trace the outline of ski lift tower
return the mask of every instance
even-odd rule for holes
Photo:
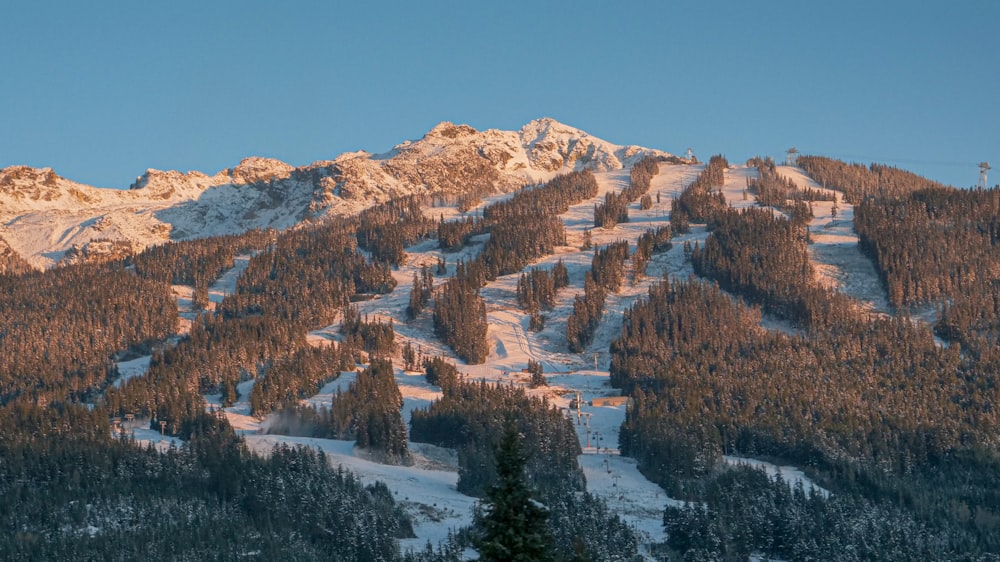
[[[797,148],[793,147],[786,151],[787,153],[786,161],[786,165],[791,166],[795,166],[797,163],[797,159],[799,152]]]
[[[988,186],[987,183],[987,173],[991,168],[988,162],[985,161],[978,164],[979,168],[979,176],[978,187],[985,190]]]

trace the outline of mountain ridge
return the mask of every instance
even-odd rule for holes
[[[53,169],[12,166],[0,170],[0,238],[19,256],[36,268],[50,267],[64,260],[99,259],[173,240],[242,232],[255,228],[285,229],[329,216],[349,215],[375,204],[406,195],[435,193],[455,196],[470,192],[506,192],[547,180],[558,173],[584,169],[603,171],[625,168],[645,156],[679,160],[673,154],[645,147],[614,144],[547,117],[531,121],[517,131],[480,130],[442,120],[419,139],[403,141],[385,153],[345,152],[333,158],[297,167],[273,158],[249,156],[235,166],[210,175],[203,172],[147,169],[128,189],[98,188],[60,177]],[[103,249],[117,248],[109,255]]]

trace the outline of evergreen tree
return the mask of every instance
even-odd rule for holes
[[[546,386],[548,383],[544,375],[543,367],[541,363],[533,359],[529,359],[527,367],[528,371],[531,376],[530,385],[533,389],[542,386]]]
[[[540,562],[554,560],[553,541],[546,528],[545,523],[548,516],[546,509],[533,500],[524,475],[526,456],[519,443],[520,437],[513,425],[508,423],[495,457],[499,482],[489,490],[486,501],[489,507],[479,522],[482,534],[473,541],[480,553],[482,562]]]

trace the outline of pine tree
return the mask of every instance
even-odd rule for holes
[[[533,389],[541,386],[546,386],[548,383],[544,375],[543,367],[541,363],[533,359],[529,359],[527,367],[529,373],[531,377],[530,385]]]
[[[486,498],[487,510],[479,522],[482,534],[473,541],[480,554],[480,562],[542,562],[554,560],[553,541],[546,527],[547,510],[532,499],[525,477],[526,456],[520,445],[520,436],[512,423],[508,423],[495,457],[498,481],[489,491]]]

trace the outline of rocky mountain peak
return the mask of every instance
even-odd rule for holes
[[[589,137],[588,133],[581,130],[562,123],[550,117],[545,117],[533,120],[524,125],[520,131],[521,138],[528,142],[554,135],[567,135],[577,137]]]
[[[443,121],[431,129],[424,137],[426,139],[432,137],[442,137],[452,139],[474,135],[478,133],[476,129],[464,124],[457,125],[447,121]]]
[[[241,232],[254,228],[286,228],[327,215],[351,214],[394,197],[431,193],[457,197],[509,191],[547,180],[558,173],[584,169],[604,171],[624,168],[647,154],[668,160],[668,153],[641,147],[616,145],[548,117],[531,121],[516,131],[493,129],[479,131],[468,125],[442,121],[418,139],[403,142],[386,153],[353,152],[298,168],[274,158],[247,157],[237,165],[210,176],[200,172],[148,170],[127,190],[93,188],[58,177],[51,169],[14,166],[0,171],[0,224],[8,227],[3,236],[13,250],[34,265],[48,267],[65,254],[67,259],[94,260],[170,240]]]
[[[228,173],[234,184],[250,184],[260,182],[266,182],[270,180],[280,180],[289,177],[295,167],[276,159],[263,157],[249,157],[243,159],[236,167],[229,169]]]
[[[58,180],[62,179],[54,172],[52,168],[35,168],[23,165],[15,165],[0,169],[0,190],[8,192],[12,192],[20,188],[39,185],[51,187],[55,187]]]

